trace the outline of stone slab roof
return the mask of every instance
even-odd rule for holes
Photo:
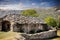
[[[40,23],[42,21],[36,17],[26,16],[19,14],[9,14],[5,16],[4,15],[3,20],[6,20],[19,23],[23,24],[24,23],[29,23],[27,24],[32,23]]]

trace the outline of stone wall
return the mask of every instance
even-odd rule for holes
[[[50,38],[58,36],[57,35],[57,31],[55,30],[49,30],[51,31],[41,32],[41,33],[29,34],[24,33],[22,34],[18,34],[18,36],[20,36],[24,37],[24,38],[29,40],[30,39],[39,39]],[[21,39],[19,38],[18,38],[19,40]],[[17,38],[17,37],[16,36],[16,38]]]
[[[2,23],[3,19],[1,17],[0,19],[0,32],[2,29]]]
[[[2,25],[0,21],[0,32],[2,29]]]
[[[27,23],[23,24],[16,23],[14,24],[13,25],[13,31],[17,32],[21,30],[25,31],[24,32],[24,33],[28,33],[28,35],[30,31],[34,31],[35,34],[37,31],[44,31],[51,30],[47,28],[49,27],[45,24],[46,25],[37,24],[39,23],[35,24],[25,24]]]

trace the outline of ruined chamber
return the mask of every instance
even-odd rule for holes
[[[3,31],[7,32],[10,31],[16,32],[20,32],[21,33],[17,35],[20,36],[20,35],[25,38],[28,39],[38,39],[49,38],[57,36],[57,32],[56,29],[53,28],[48,26],[46,23],[44,23],[39,19],[35,17],[26,16],[19,14],[9,14],[5,16],[1,19],[3,20],[0,20],[0,30]],[[19,37],[18,39],[20,39]],[[17,38],[17,37],[16,36],[16,38]]]

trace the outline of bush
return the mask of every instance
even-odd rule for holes
[[[45,18],[45,22],[50,26],[56,27],[57,25],[56,19],[53,19],[55,18],[48,16],[50,17]]]
[[[26,10],[22,11],[22,13],[20,14],[27,16],[38,17],[40,15],[38,14],[37,13],[35,10],[29,9],[31,10]]]
[[[58,28],[60,28],[60,16],[58,16],[57,25]]]

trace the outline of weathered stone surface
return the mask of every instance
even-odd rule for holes
[[[15,37],[16,40],[25,40],[27,39],[22,36],[17,34]]]
[[[3,20],[4,19],[0,18],[0,32],[2,29],[2,24],[1,23]]]
[[[19,34],[16,37],[17,40],[26,40],[26,39],[43,39],[43,38],[51,38],[51,37],[55,37],[57,34],[56,30],[53,28],[48,26],[46,23],[41,23],[41,20],[35,17],[25,16],[19,14],[10,14],[5,16],[5,17],[3,17],[3,21],[2,22],[4,22],[4,24],[2,23],[4,25],[5,23],[6,25],[5,26],[0,26],[4,28],[5,27],[5,28],[7,27],[6,31],[8,29],[8,26],[10,30],[15,32],[23,32],[22,34]],[[7,21],[7,23],[5,22],[4,21]],[[9,22],[9,25],[8,25],[8,22]],[[5,31],[5,29],[3,31]],[[10,25],[10,24],[12,24]],[[1,23],[1,22],[0,22]]]
[[[38,23],[40,23],[42,21],[36,17],[26,16],[19,14],[9,14],[10,15],[6,15],[4,18],[4,20],[10,20],[11,21],[21,23],[19,24],[28,23],[28,24],[31,23],[35,23],[33,24]]]
[[[23,32],[28,33],[32,30],[35,30],[36,33],[37,31],[42,30],[42,31],[46,30],[44,31],[49,30],[48,27],[48,25],[44,23],[41,23],[41,20],[35,17],[27,16],[26,16],[19,14],[9,14],[3,17],[3,21],[2,22],[5,21],[11,22],[9,23],[11,24],[10,27],[11,31],[15,31],[18,32],[19,31],[20,33],[20,30],[25,31]],[[9,24],[4,23],[7,25]],[[1,22],[0,23],[3,24]],[[18,24],[17,25],[17,23],[18,23]],[[6,26],[5,25],[5,27],[6,27]]]
[[[21,33],[23,34],[18,34],[18,36],[20,36],[24,37],[24,38],[29,40],[34,39],[39,39],[50,38],[58,36],[57,35],[56,31],[57,32],[56,30],[51,30],[49,31],[39,33],[31,34]],[[19,38],[15,37],[18,39],[21,39]]]
[[[10,26],[11,31],[17,31],[15,32],[20,31],[20,29],[24,30],[23,29],[25,30],[23,31],[27,33],[31,30],[34,29],[35,30],[39,29],[43,30],[45,29],[41,26],[43,25],[40,25],[41,20],[35,17],[27,16],[26,16],[19,14],[9,14],[7,15],[2,18],[4,20],[2,22],[5,21],[6,21],[10,22],[11,26],[11,28]],[[19,26],[17,24],[18,22]],[[7,25],[6,22],[5,24]],[[0,23],[2,24],[1,22]],[[17,26],[16,27],[16,25],[17,25]],[[5,25],[5,27],[6,27],[6,26]],[[22,27],[23,28],[21,28],[21,27]]]

